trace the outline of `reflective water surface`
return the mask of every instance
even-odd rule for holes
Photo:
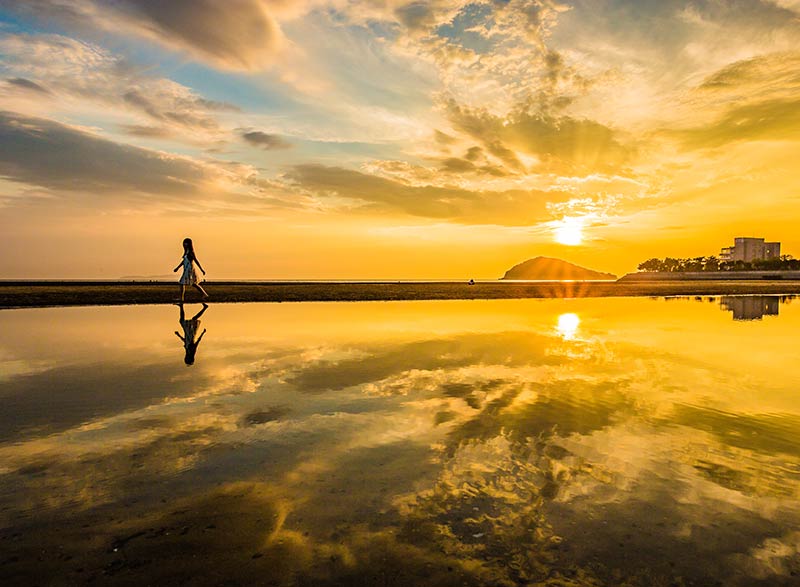
[[[0,311],[0,584],[241,585],[799,585],[800,577],[800,303],[787,298],[725,298],[712,299],[601,299],[215,305],[186,307],[183,317],[176,306],[40,309]]]

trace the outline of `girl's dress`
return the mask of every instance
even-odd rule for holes
[[[179,282],[180,284],[190,286],[198,284],[198,277],[192,259],[188,253],[184,253],[182,261],[183,265],[183,272]]]
[[[201,321],[198,319],[180,320],[184,333],[184,346],[188,349],[191,345],[195,344],[195,337]]]

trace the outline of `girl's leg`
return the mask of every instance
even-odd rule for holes
[[[184,301],[185,293],[185,285],[181,284],[180,287],[181,294],[180,295],[180,301],[182,302]]]
[[[209,296],[205,290],[198,284],[194,284],[194,287],[202,294],[204,299],[209,297]]]
[[[204,303],[202,309],[191,319],[194,320],[198,320],[208,308],[208,305]]]

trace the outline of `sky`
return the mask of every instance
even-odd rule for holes
[[[527,258],[547,255],[620,276],[650,257],[714,255],[740,235],[782,241],[782,253],[800,255],[800,0],[429,0],[171,0],[0,0],[0,278],[167,278],[182,255],[181,240],[190,236],[209,279],[493,279]]]

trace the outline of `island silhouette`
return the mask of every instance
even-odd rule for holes
[[[501,279],[506,280],[616,280],[616,275],[596,271],[576,265],[560,259],[538,256],[516,265],[509,269]]]

